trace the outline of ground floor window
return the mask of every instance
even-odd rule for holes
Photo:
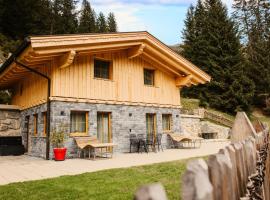
[[[107,113],[99,112],[97,114],[97,137],[100,142],[104,143],[108,143],[112,142],[111,124],[111,113]]]
[[[43,112],[42,114],[43,122],[43,136],[46,136],[47,130],[47,112]]]
[[[33,134],[35,136],[37,136],[38,132],[38,114],[34,114],[34,125],[33,123],[34,127]]]
[[[88,115],[88,112],[72,111],[71,114],[71,125],[70,129],[71,133],[83,133],[87,134]]]
[[[162,117],[162,123],[163,131],[171,131],[171,129],[172,115],[170,114],[163,114]]]

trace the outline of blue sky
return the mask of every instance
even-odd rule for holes
[[[111,11],[115,13],[118,24],[119,31],[139,31],[146,30],[158,38],[165,43],[169,45],[180,43],[181,39],[181,31],[182,31],[187,10],[190,5],[196,3],[196,0],[90,0],[92,6],[97,12],[101,11],[107,14]],[[230,6],[233,0],[223,0],[224,3]]]

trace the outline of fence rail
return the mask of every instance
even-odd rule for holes
[[[198,115],[203,118],[206,119],[213,121],[220,124],[224,125],[228,127],[232,127],[233,125],[233,120],[229,119],[223,115],[221,114],[216,113],[202,108],[198,109],[192,109],[194,110],[186,109],[181,109],[181,113],[183,114],[190,115]]]

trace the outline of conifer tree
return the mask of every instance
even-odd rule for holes
[[[100,12],[97,19],[97,29],[99,33],[103,33],[107,32],[107,26],[106,19],[103,13],[101,12]]]
[[[269,98],[270,94],[270,33],[270,4],[269,0],[235,0],[233,5],[234,9],[233,16],[234,19],[238,25],[240,33],[243,39],[244,45],[244,50],[246,57],[247,61],[246,70],[250,79],[252,79],[256,83],[254,99],[254,104],[261,106],[265,106],[265,102],[261,100],[260,96],[265,96]]]
[[[190,9],[187,16],[185,33],[183,35],[184,37],[183,54],[185,56],[212,76],[212,80],[209,84],[200,86],[195,88],[185,89],[184,94],[186,95],[198,97],[203,101],[207,101],[210,105],[212,107],[228,112],[232,113],[239,109],[248,111],[250,107],[254,89],[254,84],[248,79],[246,77],[242,63],[244,62],[241,52],[241,47],[239,38],[233,22],[228,16],[226,7],[222,4],[221,0],[207,0],[203,3],[199,0],[193,15]],[[194,28],[187,27],[189,26]]]
[[[117,32],[117,25],[115,17],[113,13],[111,12],[110,12],[107,19],[108,31],[109,32]]]
[[[89,4],[88,0],[83,0],[82,5],[81,11],[80,12],[80,16],[78,30],[79,33],[92,33],[96,31],[96,22],[94,10],[91,7],[90,2]]]
[[[53,13],[53,22],[51,30],[51,34],[69,34],[76,33],[77,31],[77,27],[78,25],[76,7],[77,1],[73,0],[54,0],[53,5],[53,9],[52,7]]]
[[[51,12],[50,8],[51,4],[50,0],[29,0],[25,1],[15,0],[11,2],[10,1],[2,0],[1,5],[1,12],[0,10],[1,18],[1,33],[13,39],[21,39],[30,34],[48,34],[50,29],[50,12]]]

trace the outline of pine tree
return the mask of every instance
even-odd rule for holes
[[[53,21],[51,27],[51,34],[69,34],[76,33],[78,24],[77,17],[76,7],[77,1],[75,0],[54,0],[52,9],[53,11]]]
[[[117,32],[117,25],[115,17],[113,13],[111,12],[110,12],[107,19],[108,31],[109,32]]]
[[[92,9],[90,4],[87,0],[83,0],[82,4],[82,8],[80,12],[81,13],[79,21],[78,32],[81,33],[88,33],[88,32],[92,33],[96,31],[96,22],[94,10]]]
[[[50,15],[51,10],[50,8],[51,4],[50,0],[29,0],[25,1],[15,0],[11,2],[5,0],[1,2],[1,32],[5,35],[13,39],[21,39],[30,34],[48,34],[50,29],[50,20],[51,22]]]
[[[103,13],[101,12],[100,12],[97,19],[97,29],[99,33],[103,33],[107,32],[107,25],[105,17]]]
[[[233,17],[237,24],[238,24],[240,33],[243,39],[244,45],[244,50],[247,60],[246,70],[248,73],[249,78],[253,80],[256,84],[254,99],[254,103],[259,106],[265,106],[265,102],[261,100],[260,96],[270,96],[270,53],[269,55],[270,49],[270,4],[269,0],[235,0],[234,4],[234,8]]]
[[[239,109],[248,111],[250,107],[254,89],[254,83],[247,78],[242,64],[244,61],[241,52],[241,47],[239,38],[234,24],[228,16],[226,7],[222,4],[221,0],[207,0],[203,3],[199,0],[194,13],[190,12],[187,16],[186,25],[184,36],[183,54],[195,64],[201,67],[205,71],[211,75],[212,79],[209,84],[200,86],[195,89],[185,89],[187,95],[192,95],[198,97],[203,101],[207,101],[211,107],[228,112],[232,113]]]

